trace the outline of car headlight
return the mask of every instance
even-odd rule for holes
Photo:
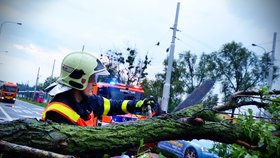
[[[202,152],[208,152],[208,149],[205,147],[201,147]]]

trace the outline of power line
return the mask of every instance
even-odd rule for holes
[[[184,41],[179,38],[176,38],[176,39],[185,45],[194,49],[197,49],[195,47],[190,44],[188,44],[188,43]]]
[[[182,32],[180,33],[185,37],[190,39],[203,46],[209,49],[214,50],[214,48],[208,44],[200,40],[189,35]]]
[[[169,28],[161,38],[159,38],[159,40],[152,44],[147,50],[147,52],[151,52],[150,51],[152,48],[161,46],[162,44],[163,39],[165,39],[169,33],[170,32],[172,31],[170,30]]]

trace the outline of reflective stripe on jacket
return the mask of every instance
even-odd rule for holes
[[[78,114],[71,108],[67,105],[63,103],[59,102],[51,102],[46,108],[42,115],[42,120],[45,121],[46,119],[47,112],[52,111],[53,111],[61,115],[75,124],[79,126],[96,126],[96,122],[97,122],[96,118],[94,116],[93,111],[90,115],[90,116],[89,120],[86,121],[79,116],[81,115]]]

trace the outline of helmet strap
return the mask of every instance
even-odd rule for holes
[[[80,91],[81,97],[82,95],[82,100],[86,100],[88,97],[85,93],[84,91]]]
[[[87,98],[87,97],[84,93],[84,92],[80,90],[72,89],[72,92],[76,101],[79,103],[83,100]]]

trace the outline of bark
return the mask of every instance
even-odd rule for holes
[[[256,136],[254,140],[250,139],[242,127],[237,124],[232,124],[222,121],[216,112],[231,109],[236,107],[236,98],[243,96],[260,95],[260,93],[254,92],[247,93],[243,92],[239,92],[232,97],[228,103],[226,103],[222,106],[218,106],[211,110],[203,109],[201,105],[193,106],[174,113],[162,115],[145,120],[132,122],[118,123],[106,126],[98,127],[81,127],[54,123],[52,122],[42,122],[35,119],[24,119],[0,123],[0,140],[5,141],[19,145],[57,153],[67,155],[77,155],[81,156],[86,155],[98,155],[100,156],[104,154],[115,155],[119,155],[128,149],[131,148],[140,146],[140,141],[142,140],[146,143],[152,143],[164,140],[174,140],[179,139],[190,140],[195,138],[198,139],[208,139],[229,144],[235,143],[253,149],[257,149],[257,142],[261,139]],[[0,153],[8,152],[5,147],[0,146]]]
[[[194,138],[199,139],[203,138],[226,143],[234,143],[238,140],[242,140],[248,142],[249,139],[245,136],[241,128],[236,125],[230,125],[219,122],[213,122],[220,120],[213,112],[208,110],[203,110],[201,106],[198,105],[179,112],[170,114],[167,114],[146,120],[137,121],[133,122],[119,123],[107,126],[90,128],[91,127],[80,127],[49,122],[42,122],[35,119],[29,119],[17,120],[0,124],[0,139],[5,141],[49,151],[51,151],[62,154],[75,155],[85,155],[106,154],[113,155],[120,154],[129,148],[138,147],[142,138],[146,144],[165,140],[181,139],[190,140]],[[204,118],[203,124],[196,125],[190,118],[199,118],[197,117]]]
[[[67,155],[63,155],[48,151],[38,149],[29,147],[16,144],[11,143],[4,141],[0,141],[0,147],[4,154],[4,155],[9,154],[9,157],[19,157],[19,155],[24,155],[24,157],[29,157],[29,158],[33,157],[48,158],[74,158],[74,156]]]

